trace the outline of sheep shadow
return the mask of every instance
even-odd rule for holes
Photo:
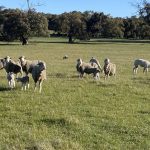
[[[7,87],[0,87],[0,92],[6,91],[10,91],[11,89]]]
[[[132,79],[133,81],[141,84],[145,84],[150,85],[150,78],[146,77],[147,78],[141,77],[133,77]]]
[[[146,115],[150,115],[150,111],[138,111],[139,114]]]
[[[58,126],[63,127],[69,124],[68,123],[64,118],[59,118],[57,119],[43,119],[40,121],[48,126]]]
[[[48,77],[55,78],[67,78],[69,76],[65,73],[51,73],[47,75]]]
[[[101,82],[96,86],[105,88],[112,87],[116,87],[118,85],[111,83],[105,83]]]

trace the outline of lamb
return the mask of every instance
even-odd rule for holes
[[[148,68],[150,68],[150,62],[148,60],[140,59],[136,59],[134,62],[133,73],[136,74],[137,74],[138,66],[140,66],[144,68],[143,71],[143,73],[147,72],[146,73],[148,72]]]
[[[23,76],[25,77],[20,77],[16,78],[17,83],[18,82],[21,82],[22,86],[21,90],[25,90],[26,92],[27,87],[29,90],[29,76]]]
[[[39,62],[38,64],[33,67],[32,72],[32,77],[35,83],[35,86],[34,91],[36,91],[37,82],[39,82],[39,92],[41,93],[42,88],[42,84],[43,80],[46,80],[46,63],[44,62]]]
[[[105,79],[109,77],[110,76],[115,76],[116,74],[116,65],[110,62],[110,59],[106,58],[104,61],[104,66],[103,70],[104,68]]]
[[[24,57],[26,56],[22,56],[18,58],[20,59],[19,60],[23,70],[27,76],[29,73],[32,73],[32,70],[34,67],[35,66],[40,62],[42,61],[36,60],[31,61],[33,60],[28,60]]]
[[[13,72],[9,72],[8,74],[7,72],[7,76],[8,84],[9,88],[11,89],[15,87],[15,76]]]
[[[98,68],[94,68],[90,63],[87,63],[83,62],[81,58],[79,58],[78,60],[77,58],[77,63],[76,67],[77,71],[81,74],[79,76],[82,78],[84,74],[84,73],[89,74],[93,74],[93,76],[95,79],[99,79],[99,75],[100,71]]]
[[[99,62],[96,58],[92,57],[89,62],[95,69],[97,66],[102,73],[102,68]]]
[[[17,74],[18,77],[18,73],[20,73],[22,77],[23,70],[22,72],[22,68],[20,64],[15,62],[8,56],[7,56],[3,59],[1,59],[1,62],[3,67],[1,68],[4,68],[7,73],[12,72],[15,74]]]

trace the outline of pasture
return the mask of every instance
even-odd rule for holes
[[[150,72],[147,76],[142,73],[142,68],[139,69],[136,78],[132,74],[133,60],[137,58],[142,58],[150,60],[150,44],[146,42],[111,41],[98,41],[84,42],[76,44],[68,44],[66,39],[33,38],[29,41],[29,45],[23,46],[18,42],[8,43],[0,42],[0,58],[8,55],[12,57],[12,59],[17,60],[19,56],[23,55],[32,60],[36,59],[43,60],[47,63],[47,80],[43,82],[43,89],[41,94],[37,92],[33,92],[34,85],[31,75],[30,78],[30,89],[26,91],[21,91],[21,86],[18,82],[15,89],[11,90],[7,88],[8,84],[6,78],[6,74],[4,70],[0,70],[0,150],[72,150],[126,149],[138,150],[145,149],[150,149]],[[92,56],[96,57],[103,66],[103,61],[107,56],[117,67],[117,72],[116,79],[112,77],[105,81],[102,73],[100,81],[94,81],[90,75],[86,75],[82,80],[78,78],[78,75],[75,67],[77,58],[82,58],[84,62],[88,62]],[[62,60],[65,54],[69,55],[69,59]]]

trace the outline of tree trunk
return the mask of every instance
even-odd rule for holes
[[[73,43],[72,35],[67,36],[69,37],[69,43]]]

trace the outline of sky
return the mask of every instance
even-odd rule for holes
[[[104,14],[108,14],[113,17],[130,17],[136,15],[137,15],[137,8],[133,6],[135,4],[139,2],[141,2],[141,0],[30,0],[30,5],[36,9],[36,11],[41,12],[55,14],[60,14],[64,12],[67,12],[74,11],[74,10],[83,12],[88,10],[89,11],[104,12]],[[4,6],[7,8],[18,8],[23,10],[27,10],[27,0],[0,0],[0,6]],[[37,6],[37,4],[40,4],[40,6]]]

